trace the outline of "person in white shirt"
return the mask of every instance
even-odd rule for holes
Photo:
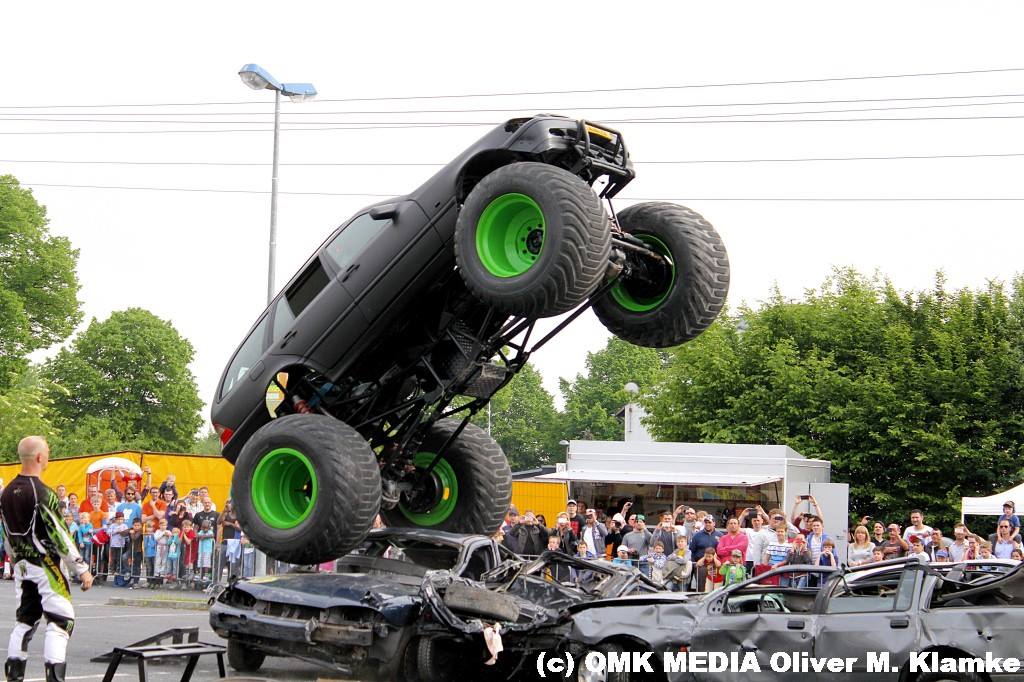
[[[931,561],[931,557],[924,549],[923,543],[919,539],[915,539],[911,544],[911,551],[907,554],[908,558],[916,558],[925,563],[929,563]]]
[[[920,539],[923,547],[927,548],[932,541],[932,528],[923,524],[923,512],[918,509],[913,509],[910,514],[911,525],[906,528],[903,534],[903,539],[912,545],[914,538]]]
[[[754,566],[761,563],[768,544],[776,540],[776,533],[764,525],[764,519],[758,515],[750,518],[751,527],[742,529],[748,537],[748,545],[745,559],[747,575],[753,575]],[[746,519],[741,516],[741,524]]]

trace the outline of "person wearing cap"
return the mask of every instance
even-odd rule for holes
[[[521,551],[518,539],[514,534],[514,530],[519,524],[519,512],[515,506],[510,506],[506,518],[506,523],[500,528],[504,533],[503,545],[518,555]]]
[[[588,508],[585,513],[585,520],[583,525],[580,530],[579,537],[581,542],[586,542],[587,546],[597,555],[603,556],[605,552],[606,542],[606,537],[608,534],[608,530],[605,525],[597,520],[597,513],[595,509]]]
[[[646,528],[645,517],[639,514],[636,517],[636,524],[634,528],[623,537],[623,543],[629,550],[630,559],[638,562],[638,567],[645,576],[650,577],[650,564],[642,559],[650,553],[652,535],[651,531]]]
[[[887,528],[889,534],[887,539],[879,545],[886,559],[902,558],[909,550],[909,543],[900,536],[900,526],[892,522]]]
[[[605,538],[606,554],[611,558],[615,558],[618,546],[622,544],[623,530],[626,524],[622,514],[615,514],[607,529],[608,533]]]
[[[1020,533],[1021,524],[1019,518],[1015,513],[1015,505],[1013,501],[1006,501],[1003,505],[1003,514],[999,518],[997,522],[997,529],[1000,522],[1006,521],[1010,524],[1011,528],[1010,538],[1016,540]]]
[[[573,531],[577,538],[579,536],[582,528],[585,524],[585,520],[583,516],[578,513],[578,507],[576,499],[568,499],[566,506],[566,513]]]
[[[727,586],[744,581],[747,577],[747,573],[744,564],[744,554],[740,549],[735,549],[730,552],[728,563],[723,563],[719,569],[719,573],[722,577],[723,581],[723,586]]]
[[[629,548],[624,545],[618,545],[616,552],[616,556],[611,562],[616,565],[631,566],[632,564],[629,558]]]
[[[703,518],[703,527],[690,540],[689,546],[691,557],[699,557],[703,556],[706,549],[710,547],[717,550],[718,543],[722,533],[715,529],[715,520],[713,515],[709,514]]]

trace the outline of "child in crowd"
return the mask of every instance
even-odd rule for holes
[[[1024,560],[1024,549],[1016,548],[1011,551],[1011,559],[1013,560],[1020,561]]]
[[[922,562],[930,562],[931,558],[929,554],[924,551],[923,543],[920,539],[915,537],[911,543],[911,550],[907,557],[916,558]]]
[[[165,576],[167,581],[173,583],[177,580],[178,575],[181,550],[181,528],[174,528],[171,532],[171,536],[168,538],[166,567]]]
[[[664,570],[667,558],[664,552],[664,543],[660,541],[656,541],[651,552],[641,559],[646,561],[651,567],[652,572],[651,577],[653,581],[659,584],[664,583]]]
[[[718,572],[721,567],[721,561],[717,558],[717,553],[714,547],[707,547],[703,557],[695,563],[698,568],[698,591],[709,592],[715,590],[714,581],[714,577]]]
[[[884,551],[880,548],[875,548],[872,553],[872,562],[877,563],[885,560],[885,556]]]
[[[147,584],[151,588],[156,587],[158,580],[156,570],[156,561],[157,543],[155,535],[153,520],[148,520],[145,525],[144,540],[144,549],[146,570]]]
[[[198,545],[198,567],[201,581],[205,582],[211,579],[212,575],[212,563],[215,535],[212,525],[209,519],[203,519],[200,531],[197,533]]]
[[[159,520],[158,528],[154,532],[153,536],[156,543],[156,556],[154,570],[154,575],[163,577],[167,576],[168,545],[171,535],[168,526],[166,518]]]
[[[993,558],[992,551],[992,543],[986,540],[979,541],[979,558],[987,560]]]
[[[632,564],[629,559],[629,550],[624,544],[617,547],[616,557],[612,561],[613,564],[618,565],[622,565],[628,567]]]
[[[125,546],[128,538],[129,528],[124,522],[124,517],[122,512],[115,512],[113,519],[107,526],[107,532],[109,536],[109,573],[112,575],[122,575],[125,569],[126,562],[125,553]]]
[[[670,591],[685,591],[690,581],[693,564],[690,559],[690,554],[686,536],[679,536],[676,541],[677,545],[675,550],[669,555],[664,568],[664,578],[668,581],[667,586]]]
[[[182,521],[181,534],[181,556],[182,570],[184,577],[184,583],[190,586],[194,583],[196,563],[198,552],[197,534],[193,528],[191,520],[186,519]]]
[[[140,581],[143,569],[144,559],[144,531],[140,517],[135,517],[132,522],[132,526],[129,532],[129,543],[125,550],[128,557],[129,577],[128,585],[130,589],[134,589]]]
[[[72,540],[77,544],[77,540],[79,529],[78,524],[76,521],[76,516],[70,509],[64,513],[64,520]],[[80,582],[76,575],[72,577],[73,582],[78,583]]]
[[[737,548],[731,551],[729,563],[720,566],[718,574],[722,576],[724,586],[728,586],[746,580],[746,569],[744,565],[744,559],[743,552]]]
[[[79,551],[87,565],[92,566],[92,557],[93,537],[95,530],[92,525],[88,511],[80,513],[77,531],[75,538]]]

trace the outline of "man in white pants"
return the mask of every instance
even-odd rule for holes
[[[18,603],[15,627],[10,637],[5,673],[9,682],[24,681],[28,646],[42,616],[47,620],[44,645],[44,659],[47,682],[64,682],[67,645],[74,625],[74,613],[66,567],[81,578],[83,591],[91,588],[93,577],[79,554],[59,511],[59,501],[55,493],[40,480],[39,476],[49,463],[49,446],[41,436],[30,436],[21,440],[18,446],[18,455],[22,465],[21,473],[0,493],[0,507],[7,550],[14,566],[15,592]]]

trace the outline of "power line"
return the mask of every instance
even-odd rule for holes
[[[284,116],[356,115],[420,114],[433,113],[496,113],[509,112],[577,110],[587,111],[671,109],[805,105],[869,103],[910,101],[931,101],[953,99],[983,99],[1005,97],[1022,97],[1024,93],[990,94],[903,97],[812,100],[797,100],[749,102],[634,105],[577,105],[557,106],[547,105],[506,108],[421,109],[322,111],[309,110],[319,102],[308,102],[303,105],[304,110],[285,112]],[[203,116],[266,116],[270,111],[238,112],[225,111],[221,112],[178,112],[178,115],[194,117]],[[94,116],[116,117],[133,116],[167,116],[168,112],[89,113]],[[86,115],[79,112],[65,113],[48,112],[39,115],[54,117],[65,117]],[[6,113],[0,111],[0,116],[13,116],[26,115],[20,112]]]
[[[667,198],[635,197],[623,196],[618,199],[625,201],[715,201],[738,202],[972,202],[1011,202],[1024,201],[1024,197],[674,197]],[[31,187],[43,187],[89,189],[220,193],[243,194],[270,194],[265,190],[254,190],[137,186],[88,185],[22,182],[20,184]],[[315,192],[293,192],[283,191],[278,194],[315,196],[382,197],[391,198],[402,194]]]
[[[320,99],[321,102],[404,101],[450,99],[461,99],[539,95],[580,94],[676,90],[730,87],[738,87],[874,80],[968,75],[1017,72],[1024,71],[1024,66],[1002,68],[888,74],[776,80],[646,86],[632,87],[531,91],[516,91],[481,93],[466,93],[450,94]],[[231,106],[245,104],[264,104],[265,102],[246,100],[230,102],[159,103],[62,105],[17,105],[0,107],[4,109],[92,108],[156,107],[161,106]]]
[[[735,118],[754,116],[770,116],[892,111],[946,108],[1005,106],[1024,104],[1023,100],[1002,102],[960,103],[919,105],[904,106],[834,109],[753,113],[719,114],[636,118],[613,120],[608,122],[644,123],[658,121],[688,121]],[[206,121],[196,121],[184,119],[128,119],[120,120],[87,118],[71,119],[44,118],[30,117],[4,118],[5,114],[0,114],[0,122],[10,121],[29,122],[77,122],[115,124],[175,124],[198,125],[267,125],[267,121],[230,120]],[[352,122],[340,121],[289,121],[288,125],[317,125],[324,126],[342,123],[346,125],[407,125],[426,124],[442,126],[470,123],[474,125],[499,125],[500,122],[419,121],[356,121]]]
[[[76,189],[120,189],[150,191],[202,191],[202,193],[236,195],[268,195],[271,191],[264,189],[227,189],[208,187],[167,187],[133,186],[110,184],[71,184],[48,182],[31,182],[24,180],[18,180],[20,184],[32,187],[68,187]],[[380,195],[370,194],[365,191],[282,191],[278,190],[278,195],[295,195],[319,197],[400,197],[400,194],[388,195]]]
[[[627,123],[639,125],[762,124],[791,123],[859,123],[945,121],[1008,120],[1024,118],[1023,114],[1015,115],[925,116],[903,117],[813,118],[783,119],[725,119],[703,120],[628,119],[606,119],[604,123]],[[380,131],[427,128],[487,127],[499,126],[501,122],[455,122],[443,123],[430,122],[394,124],[384,123],[373,125],[347,125],[293,128],[281,127],[282,131],[299,132],[315,132],[337,130],[376,130]],[[84,134],[91,135],[114,134],[176,134],[237,133],[270,132],[272,128],[254,128],[250,129],[204,129],[182,130],[171,129],[155,130],[81,130],[59,131],[0,131],[0,135],[65,135]]]
[[[1024,152],[1000,153],[901,155],[829,157],[717,159],[641,160],[633,160],[634,165],[734,164],[743,163],[845,162],[854,161],[925,160],[1024,157]],[[203,166],[226,167],[269,167],[271,162],[222,162],[200,161],[145,161],[97,160],[17,159],[0,159],[0,163],[51,164],[62,165],[115,165],[138,166]],[[293,162],[278,164],[282,166],[303,167],[439,167],[447,164],[442,162]]]
[[[962,102],[947,104],[914,104],[907,106],[873,106],[857,109],[826,109],[797,112],[777,112],[730,114],[712,114],[692,116],[667,116],[614,120],[609,122],[648,123],[654,121],[678,121],[682,122],[717,119],[727,119],[756,116],[801,116],[813,114],[850,114],[860,112],[891,112],[926,109],[942,109],[963,108],[963,106],[1005,106],[1009,104],[1024,104],[1022,100],[1010,101]],[[101,119],[0,118],[0,123],[7,121],[30,121],[40,123],[112,123],[177,124],[207,126],[220,125],[244,125],[265,126],[267,121],[191,121],[184,119],[143,120],[129,119],[123,120]],[[467,122],[451,121],[289,121],[287,125],[318,126],[327,126],[342,123],[346,125],[404,125],[427,124],[439,126],[454,125]],[[499,125],[499,123],[473,122],[473,125]]]

